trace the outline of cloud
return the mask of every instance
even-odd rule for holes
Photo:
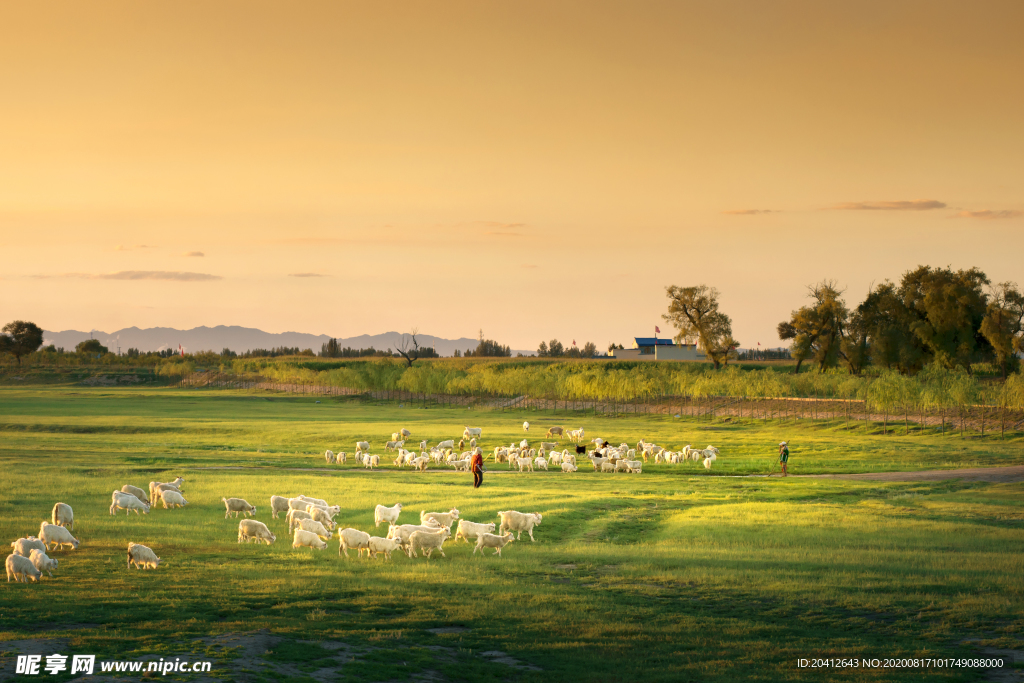
[[[1004,219],[1016,218],[1024,215],[1024,211],[1016,210],[979,210],[973,211],[965,210],[957,213],[952,217],[959,218],[971,218],[987,220]]]
[[[189,251],[191,252],[186,252],[181,255],[187,257],[205,257],[204,253],[200,251]]]
[[[309,272],[304,273],[293,273],[288,275],[289,277],[306,278],[311,278],[328,277],[324,274]]]
[[[740,210],[732,210],[722,211],[723,214],[732,215],[753,215],[771,213],[777,213],[777,210],[757,209],[744,209]]]
[[[903,200],[898,201],[854,202],[840,203],[829,208],[835,210],[869,210],[892,211],[920,211],[946,208],[946,204],[936,200]]]
[[[140,249],[156,249],[160,247],[149,245],[140,244],[131,246],[118,245],[115,249],[115,251],[128,251]]]
[[[67,273],[56,275],[36,275],[28,276],[38,279],[63,278],[73,278],[95,280],[154,280],[177,281],[203,281],[222,280],[222,276],[202,273],[172,271],[121,271],[113,273],[98,274],[78,273]]]
[[[511,231],[489,231],[484,234],[491,236],[508,237],[519,237],[523,236],[523,233]]]
[[[482,221],[478,224],[490,228],[496,228],[502,230],[511,230],[526,227],[526,224],[521,222],[515,222],[509,223],[490,221]]]

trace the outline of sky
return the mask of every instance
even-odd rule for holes
[[[344,336],[413,330],[448,338],[484,334],[514,348],[535,348],[541,339],[628,343],[660,327],[667,336],[665,286],[714,285],[742,347],[779,345],[775,326],[806,301],[809,284],[834,279],[854,307],[873,285],[921,265],[982,268],[994,281],[1024,281],[1024,2],[600,2],[203,2],[4,3],[0,17],[0,319],[30,319],[47,330],[233,325]]]

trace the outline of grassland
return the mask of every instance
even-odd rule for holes
[[[648,465],[642,475],[508,473],[493,464],[482,489],[474,491],[464,473],[325,466],[323,449],[348,450],[358,437],[380,444],[399,426],[430,440],[454,437],[464,424],[484,427],[485,447],[521,439],[524,418],[541,427],[553,423],[545,415],[414,408],[277,395],[164,389],[51,386],[0,389],[0,537],[11,540],[34,532],[57,499],[74,505],[80,550],[55,553],[62,567],[41,585],[7,585],[0,595],[0,679],[14,671],[11,657],[30,640],[43,640],[51,650],[125,659],[145,655],[210,657],[221,680],[488,681],[981,680],[982,672],[961,669],[824,671],[797,668],[798,657],[878,657],[974,655],[1024,649],[1024,507],[1021,483],[864,481],[710,476],[699,465]],[[712,427],[656,416],[569,419],[560,422],[618,442],[647,438],[670,446],[715,444],[723,451],[712,475],[765,473],[779,439],[792,442],[794,472],[866,472],[1024,464],[1021,439],[881,435],[864,426],[847,432],[838,424],[725,422]],[[459,508],[470,521],[492,521],[497,510],[541,511],[545,518],[535,537],[508,546],[504,558],[472,556],[468,545],[446,546],[447,559],[395,559],[389,564],[339,559],[335,542],[323,553],[293,551],[284,538],[284,522],[269,519],[269,496],[300,493],[322,497],[341,505],[340,523],[372,532],[373,505],[402,501],[412,519],[420,509]],[[108,515],[110,491],[128,482],[141,486],[181,474],[189,507],[130,517]],[[236,544],[237,521],[223,519],[222,495],[247,497],[280,538],[272,547]],[[152,573],[125,569],[124,553],[129,540],[153,546],[165,563]]]

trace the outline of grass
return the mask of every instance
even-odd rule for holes
[[[845,671],[797,668],[798,657],[880,657],[978,655],[988,648],[1022,650],[1024,550],[1023,484],[951,481],[897,482],[709,476],[698,464],[648,465],[642,475],[549,472],[518,476],[492,464],[483,489],[473,490],[465,473],[326,466],[323,450],[348,450],[358,437],[379,445],[402,425],[430,441],[459,436],[462,425],[483,426],[485,447],[522,439],[521,423],[577,425],[615,442],[646,438],[668,446],[715,444],[723,451],[712,474],[764,473],[780,439],[792,442],[794,472],[857,472],[1022,464],[1021,440],[897,437],[821,424],[720,423],[712,429],[659,416],[549,420],[544,415],[409,408],[289,396],[144,388],[51,387],[0,388],[0,527],[6,540],[32,534],[58,499],[74,506],[80,550],[52,553],[62,562],[54,577],[36,585],[8,584],[0,596],[0,677],[14,670],[7,641],[51,640],[54,651],[126,659],[145,655],[207,657],[222,680],[470,680],[491,681],[978,680],[981,672],[959,668]],[[496,510],[540,511],[545,515],[532,543],[526,538],[505,548],[504,558],[472,556],[468,545],[446,545],[447,559],[411,560],[397,553],[391,563],[339,559],[336,540],[323,553],[291,550],[282,521],[269,519],[270,495],[320,496],[340,505],[339,523],[373,532],[373,505],[404,502],[403,522],[414,521],[419,510],[458,507],[465,519],[496,522]],[[188,508],[136,516],[109,516],[109,492],[128,482],[139,486],[183,475]],[[272,547],[236,544],[237,520],[224,520],[221,497],[246,497],[280,539]],[[150,545],[165,562],[154,572],[127,570],[124,551],[129,540]]]

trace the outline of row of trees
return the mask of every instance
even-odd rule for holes
[[[597,347],[594,343],[587,341],[582,348],[577,346],[574,340],[571,346],[565,347],[558,339],[553,339],[548,342],[541,342],[538,348],[537,357],[562,358],[592,358],[597,355],[598,351]]]

